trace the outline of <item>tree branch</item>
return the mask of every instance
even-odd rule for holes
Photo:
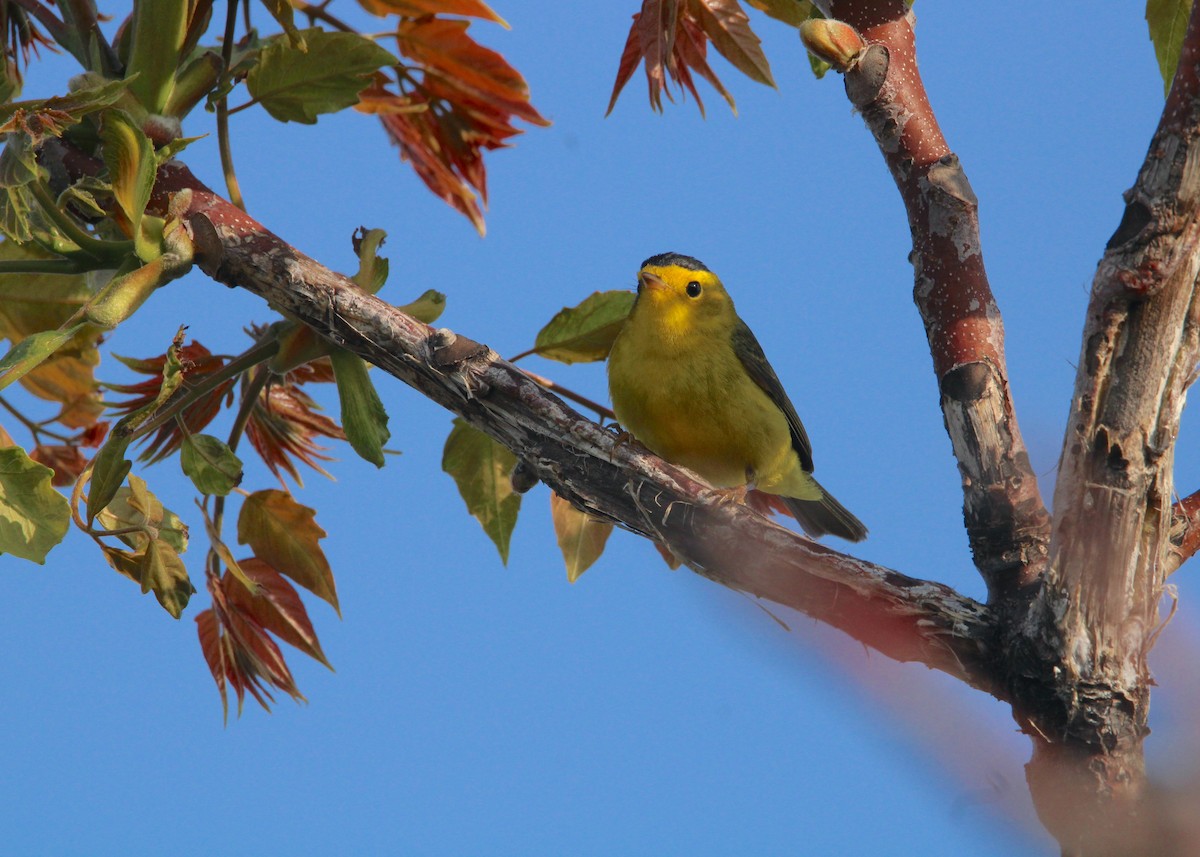
[[[1200,64],[1200,6],[1193,7],[1173,85],[1135,186],[1125,194],[1126,209],[1095,273],[1054,499],[1055,512],[1046,585],[1017,631],[1025,635],[1029,664],[1042,664],[1040,701],[1034,759],[1027,773],[1043,821],[1068,850],[1098,846],[1146,810],[1143,753],[1152,679],[1146,659],[1159,628],[1158,605],[1171,561],[1173,451],[1185,395],[1200,354],[1200,305],[1196,288],[1200,267]],[[1065,784],[1077,797],[1063,812],[1060,794]]]
[[[965,523],[975,562],[988,587],[990,604],[1019,596],[1022,589],[1036,582],[1044,568],[1049,538],[1049,521],[1020,431],[1008,385],[1002,321],[983,266],[976,198],[955,155],[951,152],[932,111],[917,67],[912,19],[903,0],[839,0],[830,4],[832,15],[857,28],[868,45],[844,76],[848,98],[861,113],[878,144],[906,206],[913,242],[914,298],[924,323],[941,395],[941,407],[962,478]]]
[[[161,166],[151,208],[164,212],[171,194],[188,188],[192,196],[185,206],[176,195],[172,209],[187,222],[195,241],[197,265],[215,280],[259,294],[275,308],[306,323],[338,345],[364,357],[511,448],[549,487],[589,512],[668,545],[696,571],[727,586],[789,606],[838,628],[896,660],[922,662],[999,697],[1005,692],[995,673],[995,624],[990,609],[938,583],[923,581],[838,553],[779,526],[705,486],[688,473],[617,437],[574,411],[485,346],[445,330],[433,331],[291,247],[249,216],[206,188],[179,162]]]

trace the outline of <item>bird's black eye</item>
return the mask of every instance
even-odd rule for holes
[[[690,281],[686,286],[685,290],[687,295],[690,297],[695,298],[701,294],[702,288],[700,283],[696,281]]]

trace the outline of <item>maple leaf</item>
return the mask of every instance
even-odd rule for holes
[[[104,384],[108,390],[132,397],[111,406],[115,415],[124,416],[133,413],[155,401],[161,388],[168,357],[164,354],[152,358],[138,359],[117,356],[118,360],[135,372],[149,376],[146,380],[133,384]],[[179,389],[160,407],[169,407],[171,402],[188,395],[200,383],[223,368],[226,362],[224,357],[211,354],[207,348],[195,340],[177,350],[182,372],[182,382]],[[233,379],[229,379],[194,401],[181,411],[179,416],[186,426],[188,435],[201,432],[231,399]],[[150,436],[139,458],[153,464],[171,455],[180,447],[184,433],[176,420],[170,420]]]
[[[467,33],[471,22],[426,14],[415,17],[402,17],[395,33],[399,52],[409,63],[398,74],[395,91],[389,88],[390,80],[377,74],[371,86],[360,92],[359,110],[376,113],[391,139],[399,146],[403,158],[433,193],[469,218],[481,235],[484,231],[482,208],[488,200],[484,151],[507,147],[510,138],[522,132],[512,124],[516,118],[539,127],[549,124],[531,104],[527,83],[521,74],[498,53],[480,45]],[[390,2],[378,6],[409,7],[415,4]]]
[[[307,377],[317,380],[318,366],[308,369],[304,367],[268,384],[259,395],[250,413],[246,426],[246,438],[275,476],[282,482],[284,472],[299,484],[303,483],[295,462],[301,462],[326,476],[330,476],[317,462],[332,460],[314,439],[321,437],[344,440],[345,434],[335,421],[319,412],[320,408],[298,385]]]
[[[736,115],[736,103],[707,62],[707,48],[709,41],[726,60],[752,79],[770,86],[775,85],[759,40],[750,28],[748,18],[737,0],[643,0],[640,11],[635,13],[621,58],[606,115],[611,113],[621,92],[640,64],[644,62],[652,110],[662,112],[662,95],[673,101],[667,79],[692,94],[703,116],[704,108],[693,78],[693,72],[707,81],[721,94]]]

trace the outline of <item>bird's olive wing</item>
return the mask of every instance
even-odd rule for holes
[[[803,425],[783,387],[752,331],[745,323],[738,319],[732,334],[732,346],[747,372],[754,381],[783,412],[788,422],[794,448],[798,454],[803,470],[810,473],[813,469],[811,445]]]

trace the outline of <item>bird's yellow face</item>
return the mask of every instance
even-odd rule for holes
[[[717,276],[708,270],[695,270],[676,264],[647,265],[638,272],[638,296],[634,310],[635,315],[662,328],[665,334],[679,336],[727,326],[734,313],[732,302]]]

